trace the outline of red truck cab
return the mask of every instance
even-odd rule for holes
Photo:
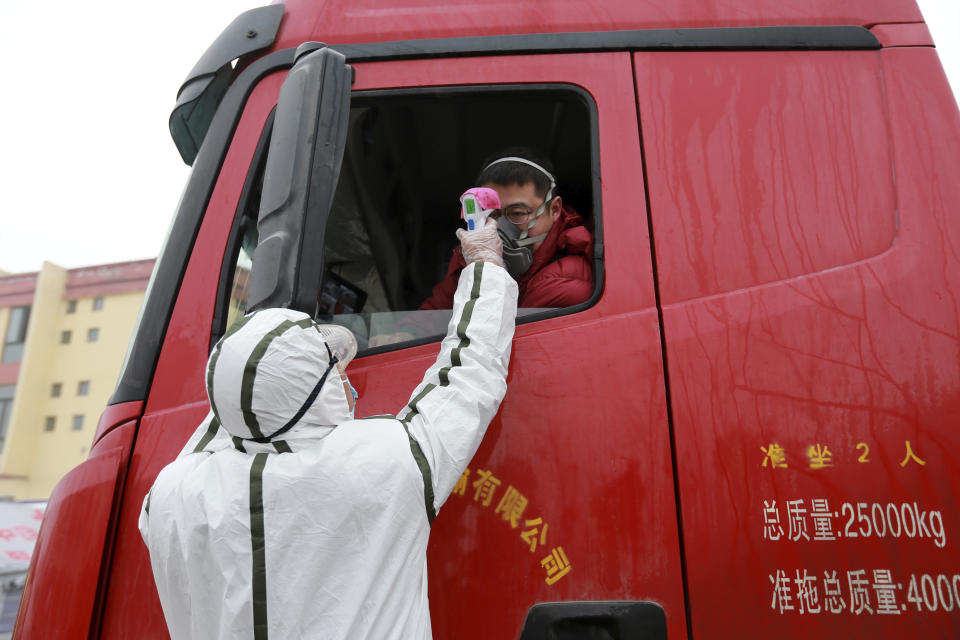
[[[957,550],[960,360],[960,114],[914,0],[700,1],[693,3],[535,1],[480,3],[291,0],[242,14],[213,45],[181,88],[170,131],[192,173],[154,274],[116,392],[101,419],[89,459],[64,477],[50,498],[19,615],[15,638],[165,638],[166,629],[137,520],[146,491],[208,411],[203,374],[209,351],[233,318],[249,309],[287,305],[352,328],[362,346],[349,374],[360,395],[358,416],[398,412],[434,357],[447,315],[416,310],[446,269],[458,221],[458,200],[487,154],[516,143],[540,149],[552,159],[563,199],[584,216],[593,237],[594,294],[577,306],[520,310],[505,400],[470,467],[434,522],[429,551],[431,615],[436,638],[659,638],[956,637],[960,632],[960,555]],[[369,346],[412,320],[419,332],[407,341]]]

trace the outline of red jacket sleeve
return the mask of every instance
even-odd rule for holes
[[[452,309],[454,296],[458,285],[460,273],[466,264],[458,244],[453,251],[448,267],[448,271],[446,275],[439,283],[434,286],[432,294],[419,306],[419,310]]]

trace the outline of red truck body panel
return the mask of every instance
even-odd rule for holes
[[[956,181],[939,179],[960,170],[958,115],[931,49],[895,49],[890,51],[807,55],[728,54],[694,62],[688,55],[637,54],[638,87],[658,258],[685,536],[687,566],[694,636],[740,637],[763,633],[793,638],[829,630],[841,637],[955,636],[960,629],[954,580],[959,561],[950,537],[957,529],[956,430],[946,427],[958,412],[957,316],[952,293],[960,283],[953,244],[960,229],[944,217],[960,194]],[[911,587],[929,575],[945,594],[925,603],[909,600]],[[844,605],[823,598],[834,576],[840,580]],[[797,579],[818,590],[819,603],[798,597]],[[932,511],[942,514],[942,538],[931,533]],[[757,78],[758,84],[739,85],[732,76]],[[777,85],[785,74],[794,77],[789,88]],[[662,238],[680,251],[662,252]],[[774,149],[763,142],[772,138],[784,141]],[[682,168],[703,167],[694,178]]]
[[[470,1],[452,3],[441,0],[417,0],[413,2],[393,2],[342,0],[319,2],[308,0],[291,0],[284,3],[290,17],[282,25],[275,48],[295,47],[305,41],[318,40],[331,44],[394,41],[398,40],[540,33],[585,32],[643,29],[821,25],[854,25],[867,27],[882,23],[922,23],[924,18],[913,0],[852,0],[841,3],[830,0],[813,0],[801,3],[787,3],[776,0],[696,0],[677,2],[671,0],[602,2],[587,3],[576,0],[526,0],[497,3]]]
[[[465,477],[433,524],[429,554],[431,614],[436,638],[518,638],[529,607],[544,602],[651,601],[664,608],[669,638],[960,636],[960,557],[951,538],[959,528],[956,421],[960,415],[960,215],[960,114],[913,0],[788,3],[769,0],[582,4],[578,2],[450,3],[316,2],[290,0],[273,52],[310,42],[359,43],[429,38],[666,28],[849,25],[872,27],[884,48],[853,51],[590,51],[356,62],[353,94],[426,87],[575,86],[595,103],[602,229],[603,290],[595,304],[584,310],[517,326],[505,400]],[[165,638],[166,630],[137,523],[143,499],[160,469],[175,457],[208,410],[203,379],[227,244],[255,151],[286,74],[278,71],[259,81],[246,100],[190,254],[146,399],[108,409],[89,460],[63,480],[51,499],[20,616],[17,637]],[[355,359],[350,378],[360,395],[358,416],[397,412],[438,351],[436,342]],[[76,580],[50,592],[71,611],[54,625],[42,596],[71,564],[66,530],[87,519],[94,523],[82,542],[90,554]],[[525,511],[513,520],[502,507],[507,495],[524,501]],[[546,569],[561,558],[570,565],[560,578]]]
[[[154,383],[141,423],[118,524],[119,530],[105,605],[101,638],[164,637],[165,627],[146,549],[138,530],[138,520],[144,499],[158,472],[180,452],[187,438],[208,412],[204,376],[217,283],[227,236],[239,198],[238,182],[242,184],[266,117],[275,104],[283,76],[275,74],[264,79],[254,90],[224,163],[222,172],[211,197],[210,210],[224,211],[227,215],[205,217],[189,262],[154,378]]]
[[[17,637],[77,638],[95,634],[103,592],[98,586],[100,576],[106,573],[117,522],[116,505],[124,484],[126,465],[134,440],[136,421],[130,421],[116,427],[94,447],[88,460],[71,471],[60,481],[49,499],[27,578],[27,585],[35,585],[25,589],[15,629]]]

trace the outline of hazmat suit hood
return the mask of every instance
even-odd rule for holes
[[[208,361],[206,372],[207,391],[212,411],[222,427],[233,437],[265,443],[295,427],[298,432],[310,427],[335,426],[352,418],[340,373],[356,353],[357,343],[351,331],[336,325],[318,325],[307,314],[289,309],[267,309],[247,315],[238,321],[216,345]]]

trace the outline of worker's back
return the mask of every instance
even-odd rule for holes
[[[393,418],[350,421],[335,428],[311,427],[288,431],[283,440],[262,444],[246,442],[239,451],[224,432],[200,451],[183,455],[161,472],[150,494],[149,509],[140,522],[147,541],[163,609],[172,637],[202,639],[243,637],[312,638],[429,638],[429,617],[426,576],[426,550],[429,528],[424,504],[423,481],[402,424]],[[207,430],[201,426],[191,445]]]

